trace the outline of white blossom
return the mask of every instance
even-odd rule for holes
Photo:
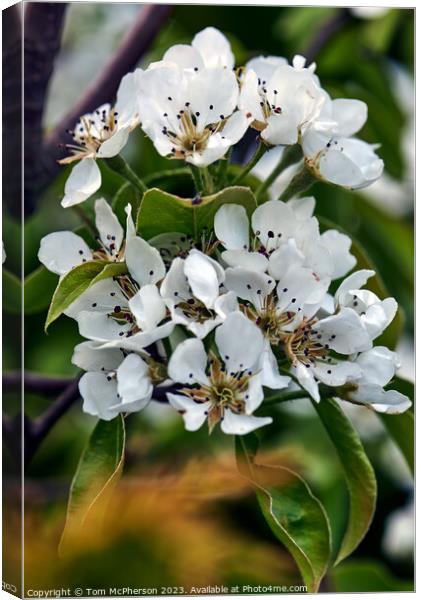
[[[371,270],[359,270],[346,277],[338,288],[335,295],[335,303],[336,307],[348,307],[355,311],[360,317],[360,319],[369,336],[369,345],[365,349],[369,349],[372,340],[376,339],[385,330],[395,317],[398,308],[396,300],[391,297],[380,300],[376,294],[369,290],[360,289],[367,281],[371,277],[375,275],[375,272]]]
[[[357,262],[350,252],[351,240],[345,235],[331,230],[320,235],[318,223],[315,217],[304,217],[297,202],[288,204],[277,200],[272,200],[261,205],[254,212],[251,219],[251,226],[254,236],[251,241],[249,233],[250,224],[244,207],[234,204],[225,204],[217,211],[214,221],[215,234],[225,249],[222,253],[222,258],[229,266],[239,266],[260,272],[266,271],[276,279],[280,279],[288,268],[295,266],[305,267],[312,270],[318,279],[325,280],[344,276]],[[304,210],[304,214],[312,204],[307,201]]]
[[[171,334],[175,324],[167,318],[167,309],[158,289],[157,285],[165,276],[165,267],[158,251],[141,238],[133,237],[126,243],[125,258],[129,274],[102,280],[92,285],[83,293],[66,309],[65,313],[78,321],[80,334],[91,340],[102,343],[104,347],[118,347],[130,350],[138,351]]]
[[[93,260],[116,262],[124,261],[125,255],[125,247],[128,241],[136,235],[133,220],[131,214],[131,204],[127,205],[126,235],[124,238],[124,231],[112,209],[103,197],[95,201],[96,226],[99,235],[97,239],[100,247],[94,251],[90,248],[82,237],[70,231],[64,231],[54,232],[42,238],[38,255],[38,259],[48,270],[61,276],[65,274],[77,265]]]
[[[253,127],[260,131],[262,139],[270,145],[289,145],[296,144],[309,126],[318,116],[323,106],[327,94],[320,86],[318,78],[314,74],[315,64],[305,68],[305,58],[295,55],[292,66],[288,65],[285,59],[276,57],[263,57],[255,58],[246,65],[246,70],[242,81],[239,107],[253,116]]]
[[[83,401],[83,411],[104,420],[111,420],[120,413],[128,413],[137,412],[146,407],[151,399],[153,391],[153,386],[148,365],[143,358],[136,354],[127,354],[116,348],[101,349],[97,343],[88,341],[77,345],[72,358],[73,364],[87,371],[80,380],[79,388]]]
[[[407,410],[412,404],[409,398],[400,392],[392,389],[384,390],[384,387],[391,381],[400,365],[398,355],[387,348],[382,346],[377,346],[367,351],[360,353],[355,359],[355,363],[361,368],[361,376],[350,382],[354,384],[346,397],[353,402],[370,407],[378,412],[390,414],[399,414]]]
[[[219,421],[222,431],[227,434],[244,435],[257,428],[272,422],[271,417],[257,417],[252,414],[261,404],[264,396],[258,366],[259,357],[264,347],[263,337],[258,328],[239,312],[234,312],[227,316],[226,321],[215,330],[215,340],[219,355],[207,354],[202,342],[197,339],[189,339],[178,345],[170,359],[168,372],[173,381],[186,385],[177,393],[168,393],[167,397],[171,405],[178,410],[183,417],[187,431],[198,430],[207,420],[210,432]]]
[[[333,99],[327,98],[318,120],[314,121],[304,134],[301,142],[306,164],[315,177],[347,188],[356,189],[366,187],[378,179],[383,172],[384,164],[375,152],[377,146],[353,137],[365,123],[367,118],[367,106],[363,101],[348,99]]]
[[[171,312],[171,318],[174,323],[183,325],[197,337],[203,338],[213,329],[222,322],[226,315],[239,308],[236,297],[233,293],[221,293],[221,287],[225,279],[224,269],[213,259],[198,250],[192,249],[185,259],[176,257],[173,261],[169,270],[161,286],[160,291],[165,303]]]
[[[250,120],[243,111],[236,110],[239,93],[238,83],[234,71],[221,67],[187,69],[174,62],[162,61],[151,66],[141,77],[139,88],[139,110],[143,130],[151,139],[160,155],[184,160],[197,166],[204,167],[223,157],[231,146],[240,140],[248,127]]]
[[[79,160],[77,165],[73,168],[65,184],[65,194],[61,204],[66,208],[83,202],[95,193],[101,186],[102,181],[100,169],[96,163],[96,159],[111,158],[118,155],[127,142],[130,133],[139,123],[138,109],[136,100],[137,88],[141,70],[137,69],[134,73],[129,73],[123,77],[118,91],[116,105],[103,104],[92,113],[82,115],[75,125],[74,130],[69,132],[72,136],[74,143],[67,145],[71,155],[59,161],[62,164],[69,164]]]

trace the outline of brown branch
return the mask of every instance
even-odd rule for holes
[[[24,375],[24,390],[27,392],[31,392],[47,396],[55,396],[63,391],[74,379],[73,377],[53,377],[43,376],[37,373],[25,372]],[[3,391],[11,391],[20,390],[22,383],[22,375],[21,371],[11,371],[3,374]]]
[[[103,103],[111,101],[115,98],[121,79],[126,73],[134,69],[157,35],[173,9],[172,5],[148,5],[142,7],[139,15],[132,28],[124,39],[120,47],[108,65],[98,79],[94,81],[80,101],[63,119],[45,141],[44,152],[48,158],[48,175],[50,179],[58,170],[57,160],[61,157],[58,145],[67,139],[66,130],[72,128],[80,116],[93,110]]]
[[[24,125],[25,129],[24,144],[24,167],[25,213],[32,212],[35,197],[43,170],[42,154],[40,150],[43,140],[42,124],[47,91],[53,69],[55,59],[60,48],[62,28],[67,7],[67,3],[39,3],[31,2],[26,4],[24,23]]]
[[[2,95],[3,99],[2,144],[3,148],[2,163],[4,176],[2,182],[2,193],[5,206],[10,214],[16,217],[20,216],[22,191],[21,180],[22,170],[21,166],[22,148],[21,140],[22,136],[21,110],[22,106],[21,97],[22,97],[21,80],[22,75],[21,54],[22,30],[21,14],[23,9],[23,4],[16,4],[2,11]]]
[[[28,464],[36,451],[51,429],[55,424],[70,408],[80,397],[78,385],[79,385],[79,378],[72,381],[58,397],[56,401],[39,417],[33,421],[25,423],[24,440],[25,464]]]

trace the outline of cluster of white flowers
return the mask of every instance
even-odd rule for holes
[[[388,413],[399,413],[411,406],[408,397],[386,388],[400,363],[394,351],[372,344],[392,321],[398,308],[393,298],[381,300],[370,290],[360,289],[375,272],[362,269],[347,275],[356,266],[349,237],[333,229],[320,233],[318,220],[313,216],[314,197],[265,201],[249,216],[242,203],[223,204],[217,211],[205,243],[173,231],[145,241],[137,233],[128,203],[126,232],[104,198],[95,201],[97,248],[93,249],[77,234],[65,230],[47,235],[42,241],[38,258],[50,270],[62,277],[82,262],[124,263],[126,271],[93,284],[68,307],[65,314],[75,320],[85,341],[76,346],[72,362],[86,372],[79,381],[84,411],[107,421],[118,414],[140,411],[152,400],[167,400],[183,417],[187,430],[194,431],[207,422],[211,432],[217,423],[226,434],[245,434],[272,421],[270,417],[253,414],[264,404],[265,388],[275,390],[300,389],[318,403],[322,396],[338,397]],[[95,160],[117,156],[134,128],[140,125],[161,155],[183,160],[201,168],[223,158],[251,125],[268,146],[300,144],[307,169],[316,177],[353,188],[365,186],[379,177],[384,166],[369,144],[351,137],[365,124],[367,105],[357,100],[332,100],[319,84],[314,65],[306,67],[304,58],[296,56],[291,67],[283,57],[262,57],[251,60],[245,68],[234,70],[234,57],[226,37],[211,27],[196,35],[191,45],[175,45],[165,53],[163,60],[124,77],[113,109],[106,104],[90,115],[83,116],[73,132],[75,143],[68,161],[79,160],[67,181],[63,206],[69,206],[83,201],[100,189],[101,175]],[[342,280],[334,295],[329,292],[333,281]]]
[[[243,137],[249,127],[256,130],[266,147],[300,145],[306,166],[314,177],[349,188],[361,188],[377,180],[383,172],[383,162],[375,153],[375,146],[353,137],[363,126],[367,117],[367,105],[360,100],[332,99],[322,87],[315,73],[315,64],[306,67],[304,57],[295,56],[291,65],[282,57],[257,57],[236,70],[229,42],[221,32],[211,27],[196,34],[191,45],[175,45],[166,52],[162,61],[151,63],[146,70],[138,69],[122,78],[115,106],[104,104],[93,113],[83,115],[70,133],[75,143],[67,145],[72,154],[60,161],[64,164],[79,161],[67,180],[62,205],[66,207],[81,203],[98,191],[101,185],[101,172],[95,160],[112,158],[118,155],[127,142],[131,131],[140,126],[162,156],[182,160],[199,167],[205,167],[224,157],[229,149]]]

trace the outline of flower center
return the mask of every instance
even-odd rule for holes
[[[83,158],[87,156],[95,156],[102,143],[109,139],[115,132],[118,122],[118,114],[115,109],[108,106],[101,109],[97,109],[94,113],[82,116],[76,126],[74,131],[68,130],[74,141],[74,144],[65,144],[70,151],[71,155],[59,161],[62,164],[67,164]]]
[[[288,357],[294,365],[298,360],[308,368],[315,364],[317,360],[326,360],[329,353],[329,345],[321,343],[322,335],[316,330],[314,330],[314,326],[318,319],[312,319],[303,323],[302,326],[288,336],[285,342],[285,350]]]
[[[186,108],[180,110],[177,114],[178,127],[174,127],[168,120],[168,126],[163,126],[162,133],[170,139],[173,144],[173,148],[171,149],[171,153],[174,158],[181,159],[192,155],[197,152],[202,152],[206,149],[210,136],[223,128],[225,123],[224,116],[220,115],[221,120],[218,121],[205,127],[199,127],[198,120],[200,116],[200,112],[194,112],[188,107],[190,103],[186,102]],[[169,117],[166,112],[163,117]],[[214,107],[210,104],[210,110]]]
[[[224,415],[224,410],[229,409],[236,414],[245,414],[246,403],[251,372],[227,373],[219,358],[212,353],[210,363],[209,384],[193,388],[184,388],[180,391],[197,403],[210,402],[210,407],[207,413],[209,431],[211,432],[217,423],[223,419]]]
[[[282,312],[277,309],[277,301],[274,294],[269,294],[264,300],[261,308],[257,308],[253,306],[240,305],[246,316],[258,326],[264,335],[269,341],[271,345],[278,345],[286,340],[288,335],[284,328],[294,320],[296,313],[292,312]]]

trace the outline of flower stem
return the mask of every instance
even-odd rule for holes
[[[275,394],[270,396],[266,397],[262,405],[263,407],[266,406],[288,401],[298,399],[305,397],[308,397],[308,393],[304,390],[296,390],[298,391],[293,391]]]
[[[217,176],[218,186],[218,190],[222,190],[224,188],[226,181],[228,171],[228,167],[231,161],[232,152],[234,148],[231,146],[228,151],[225,157],[221,159],[219,164]]]
[[[199,196],[202,194],[203,190],[203,183],[201,171],[198,167],[192,164],[189,164],[190,170],[196,191],[196,192]]]
[[[316,181],[315,177],[312,174],[308,169],[304,166],[301,171],[296,174],[293,178],[288,186],[280,196],[280,200],[286,201],[288,200],[297,194],[303,192],[313,185]]]
[[[144,183],[150,187],[158,182],[163,181],[167,179],[171,179],[173,177],[179,177],[190,176],[190,173],[189,169],[182,167],[178,168],[165,170],[154,173],[147,175],[144,179]]]
[[[90,232],[94,237],[95,239],[98,234],[96,227],[94,223],[86,213],[83,208],[79,205],[78,204],[71,207],[75,213],[79,218],[86,226]]]
[[[235,177],[231,183],[231,185],[238,185],[254,167],[259,161],[268,149],[268,147],[262,142],[260,142],[254,154],[249,162],[241,172]]]
[[[211,195],[214,191],[214,184],[212,176],[208,168],[204,167],[202,170],[205,187],[204,191],[205,195]]]
[[[300,161],[302,157],[302,152],[301,147],[297,144],[285,147],[281,160],[266,180],[262,182],[256,193],[256,199],[258,203],[264,193],[272,184],[276,179],[285,169],[294,164]]]
[[[138,190],[142,194],[147,191],[147,187],[141,179],[140,179],[121,155],[116,156],[111,158],[104,159],[108,167],[112,170],[119,174],[131,183],[134,188]]]

